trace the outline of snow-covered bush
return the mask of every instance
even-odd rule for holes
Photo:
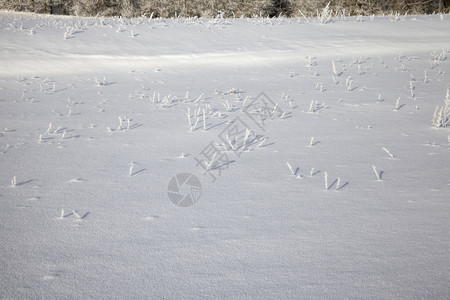
[[[432,123],[433,126],[439,128],[443,127],[444,128],[450,127],[450,90],[447,90],[447,92],[444,105],[440,108],[437,106],[434,113]]]

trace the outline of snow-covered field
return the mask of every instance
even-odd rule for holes
[[[310,19],[118,19],[54,17],[0,11],[0,298],[167,298],[250,298],[413,298],[442,299],[450,297],[450,130],[430,126],[437,105],[443,106],[450,83],[450,15],[334,19],[325,25]]]

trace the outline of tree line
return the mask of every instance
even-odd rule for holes
[[[215,17],[219,15],[226,17],[251,17],[258,16],[269,17],[284,16],[288,17],[307,16],[314,16],[329,3],[329,7],[334,13],[349,15],[379,15],[393,13],[423,14],[449,12],[450,0],[0,0],[0,9],[34,12],[38,13],[87,16],[113,16],[136,17],[144,15],[156,17],[170,18],[175,16],[184,17]]]

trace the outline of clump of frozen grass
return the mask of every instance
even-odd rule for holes
[[[363,75],[364,73],[361,68],[361,65],[358,64],[357,70],[357,74],[359,75]]]
[[[341,186],[341,181],[340,177],[339,177],[330,184],[329,185],[328,174],[327,172],[324,172],[324,178],[325,190],[329,190],[334,186],[335,186],[335,190],[338,191],[342,189],[342,188],[348,184],[349,183],[345,183],[345,184]]]
[[[50,132],[52,128],[52,123],[50,122],[49,126],[46,132],[47,134],[50,133]]]
[[[429,81],[429,78],[427,72],[428,71],[424,71],[424,78],[423,82],[426,83],[430,82]]]
[[[326,90],[323,86],[323,83],[317,82],[316,85],[316,89],[320,91],[320,92],[324,92]]]
[[[257,148],[263,147],[262,146],[265,142],[267,139],[267,137],[265,137],[257,144]],[[450,139],[449,142],[450,144]]]
[[[193,101],[196,103],[198,103],[201,99],[202,101],[202,98],[204,94],[205,93],[203,93],[199,95],[196,100]]]
[[[64,33],[64,40],[66,40],[71,34],[70,30],[69,29],[68,27]]]
[[[321,104],[316,101],[312,100],[314,101],[311,101],[309,108],[307,112],[310,113],[314,113],[318,112],[323,109],[327,108],[328,107],[324,104],[326,103],[321,103]]]
[[[317,9],[317,19],[320,24],[325,24],[330,22],[331,21],[332,13],[333,13],[329,6],[331,2],[327,2],[329,3],[323,8],[321,12],[320,13]]]
[[[384,101],[384,100],[381,95],[382,94],[378,94],[377,103],[382,103],[380,102]]]
[[[75,217],[80,220],[83,218],[74,210],[72,210],[72,212],[75,216]]]
[[[225,103],[222,103],[225,108],[227,112],[231,112],[235,111],[236,107],[228,102],[228,101],[227,99]]]
[[[133,162],[131,163],[130,163],[129,167],[129,171],[128,176],[130,177],[134,174],[133,170],[134,172],[134,166],[137,165]]]
[[[307,62],[306,67],[310,69],[314,66],[315,66],[317,65],[316,61],[316,57],[307,56],[306,59]]]
[[[56,83],[54,82],[51,89],[49,90],[53,93],[57,92],[56,91]]]
[[[339,176],[336,183],[335,191],[336,190],[340,190],[341,188],[341,180]]]
[[[443,48],[438,57],[438,60],[441,61],[445,61],[447,58],[446,54],[446,50]]]
[[[400,101],[401,97],[398,97],[396,101],[396,104],[394,110],[397,111],[404,105],[400,105]]]
[[[188,110],[186,116],[187,114],[189,126],[192,127],[191,114],[190,108],[188,106]]]
[[[17,180],[16,176],[13,176],[13,177],[11,181],[11,185],[12,187],[16,187],[17,185]]]
[[[391,14],[389,16],[391,21],[400,21],[401,19],[401,14],[399,12],[393,13],[395,12],[391,12]]]
[[[106,79],[104,76],[103,79],[101,81],[96,78],[95,77],[95,82],[97,86],[101,87],[102,86],[106,86],[107,84]]]
[[[378,181],[382,181],[381,176],[381,171],[380,174],[377,170],[376,166],[374,165],[372,165],[372,168],[376,176]]]
[[[395,158],[395,157],[387,148],[383,147],[382,150],[384,150],[391,158]]]
[[[224,93],[227,94],[238,94],[243,92],[239,89],[237,88],[236,88],[232,88],[228,90]]]
[[[339,77],[340,73],[337,72],[336,65],[334,60],[332,60],[332,69],[334,74]]]
[[[294,177],[296,174],[296,173],[293,169],[290,163],[288,162],[286,162],[286,164],[291,172],[291,173]]]
[[[119,124],[117,130],[121,130],[128,129],[129,131],[131,123],[131,119],[127,117],[123,117],[119,116],[118,118],[119,120]],[[128,122],[127,123],[125,128],[124,121]],[[109,127],[108,128],[110,131]]]
[[[336,77],[332,75],[333,83],[337,85],[340,83],[339,80],[338,81]]]
[[[297,172],[296,170],[297,174],[296,178],[299,179],[304,179],[304,176],[300,174],[299,168],[297,168]]]
[[[443,50],[439,53],[435,51],[432,54],[431,52],[430,65],[430,69],[435,69],[433,68],[439,67],[440,63],[441,62],[446,60],[447,58],[445,49],[441,49]]]
[[[58,126],[53,132],[53,134],[57,134],[59,130],[60,130],[62,126]]]
[[[353,90],[352,85],[352,83],[353,81],[351,76],[350,76],[346,79],[346,83],[347,91],[351,91]]]
[[[237,143],[239,137],[237,136],[235,136],[234,143],[232,140],[229,134],[226,135],[227,141],[232,150],[235,151],[237,150],[234,145],[235,144]]]
[[[250,135],[252,132],[252,130],[248,128],[246,128],[246,130],[242,146],[242,150],[245,150],[246,146],[247,148],[247,143],[249,140]]]
[[[200,119],[201,118],[197,117],[195,122],[193,126],[190,127],[190,132],[194,131],[197,127],[197,125]]]
[[[444,104],[440,109],[438,105],[436,108],[433,116],[432,125],[437,128],[445,128],[450,127],[450,90],[447,90],[447,92]]]

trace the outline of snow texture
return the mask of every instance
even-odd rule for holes
[[[334,19],[323,25],[312,19],[167,19],[79,18],[0,12],[0,299],[118,298],[191,299],[209,298],[272,299],[325,298],[421,298],[444,299],[450,296],[450,130],[432,127],[433,112],[443,105],[450,84],[449,15],[362,17]],[[195,205],[176,206],[169,197],[168,189],[179,189]],[[178,181],[199,179],[202,187],[185,185]]]

